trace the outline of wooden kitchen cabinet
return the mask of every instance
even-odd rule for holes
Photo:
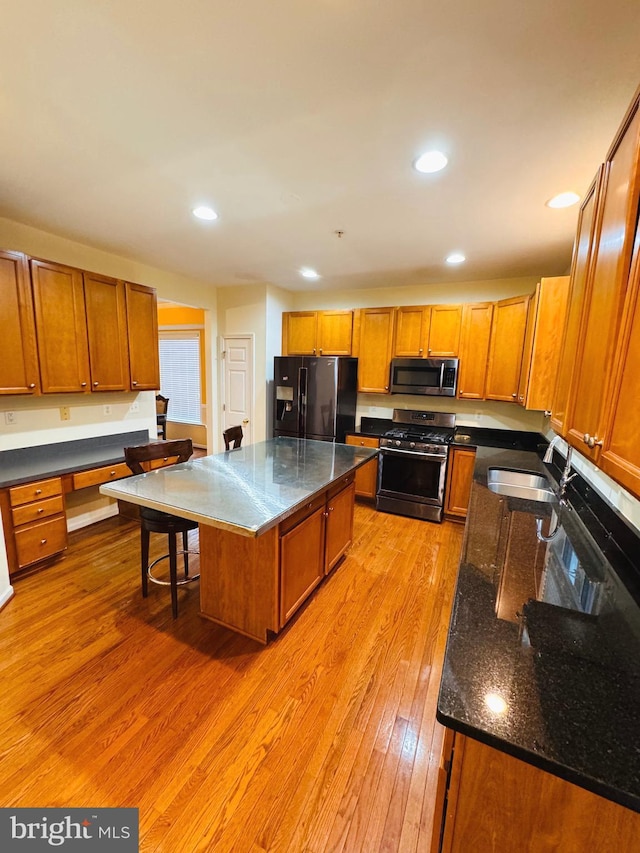
[[[530,297],[528,295],[502,300],[494,304],[487,374],[486,399],[514,402],[517,400]]]
[[[568,305],[569,283],[569,276],[550,278],[542,278],[529,305],[529,314],[518,393],[518,403],[527,409],[544,411],[551,410],[562,343],[562,332],[564,328]]]
[[[485,396],[486,377],[494,304],[490,302],[464,305],[462,312],[462,323],[460,341],[460,353],[457,397],[461,399],[472,399],[483,400]]]
[[[126,282],[125,287],[130,379],[130,388],[135,391],[159,389],[160,385],[157,305],[157,298],[155,289],[142,285]]]
[[[378,466],[378,458],[376,457],[367,462],[356,470],[355,475],[355,496],[371,499],[375,499],[377,490]],[[379,447],[379,439],[374,437],[357,435],[346,435],[345,443],[350,445],[377,448]]]
[[[358,391],[362,393],[389,393],[390,366],[393,349],[395,314],[395,308],[367,308],[359,310],[358,363]]]
[[[450,517],[454,520],[465,520],[468,511],[476,453],[475,449],[461,448],[450,448],[447,476],[445,510],[445,515]]]
[[[352,355],[353,310],[328,310],[326,311],[283,312],[283,338],[282,349],[283,355],[330,356]]]
[[[459,350],[462,315],[462,305],[434,305],[432,306],[404,306],[396,308],[394,357],[458,357]]]
[[[321,581],[325,575],[324,562],[325,520],[325,502],[313,512],[280,537],[280,626],[285,624]]]
[[[436,801],[443,809],[434,818],[431,853],[468,853],[473,850],[494,853],[520,850],[541,853],[596,851],[634,851],[640,836],[640,815],[634,812],[507,754],[455,732],[452,742],[444,738],[448,756],[442,754],[446,771],[440,775]]]
[[[558,364],[551,411],[550,425],[560,435],[565,435],[567,407],[572,376],[574,372],[582,312],[585,298],[587,275],[591,253],[594,242],[594,232],[596,221],[596,202],[603,173],[601,167],[585,196],[580,209],[576,239],[574,245],[568,297],[568,305]]]
[[[31,259],[30,263],[37,334],[37,344],[42,394],[86,392],[90,390],[90,367],[82,271],[47,261]]]
[[[2,307],[3,326],[0,338],[0,394],[36,394],[40,391],[35,326],[32,296],[27,258],[21,253],[8,251],[0,251],[0,303]]]
[[[334,568],[352,544],[353,536],[355,481],[354,474],[345,479],[346,485],[342,482],[330,489],[328,495],[326,505],[326,521],[324,571],[326,575]]]
[[[83,275],[92,391],[120,391],[129,390],[129,364],[127,334],[127,324],[124,282],[115,279],[86,272]]]
[[[569,397],[565,434],[566,440],[588,458],[597,463],[602,443],[609,440],[604,431],[607,418],[606,404],[610,399],[612,387],[611,381],[617,362],[617,339],[628,282],[633,246],[637,223],[640,191],[640,96],[637,96],[631,107],[607,157],[596,203],[596,225],[590,261],[578,343]]]
[[[67,548],[67,530],[62,479],[57,477],[4,489],[0,495],[0,500],[9,568],[12,577],[33,565],[56,556]]]

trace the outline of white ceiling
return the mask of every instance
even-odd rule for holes
[[[565,188],[585,192],[640,81],[640,9],[637,0],[449,0],[118,0],[4,0],[0,28],[0,215],[124,256],[218,285],[263,281],[296,290],[369,287],[563,273],[569,265],[578,208],[553,212],[543,202]],[[448,153],[450,167],[436,175],[420,175],[411,167],[416,155],[434,146]],[[221,217],[214,223],[197,222],[189,212],[198,203],[212,204]],[[469,261],[455,270],[443,263],[451,250],[463,250]],[[317,268],[323,279],[307,283],[297,274],[301,266]]]

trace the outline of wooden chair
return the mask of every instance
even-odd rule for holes
[[[243,435],[242,426],[235,426],[229,428],[223,432],[223,436],[225,444],[225,450],[235,449],[241,446]],[[230,445],[233,441],[233,446]]]
[[[140,506],[141,537],[141,573],[143,598],[148,596],[148,581],[171,588],[172,609],[173,619],[178,617],[178,601],[177,596],[178,586],[193,582],[198,579],[199,575],[189,576],[188,555],[188,532],[199,527],[197,522],[176,516],[157,510]],[[151,442],[147,444],[124,448],[125,461],[133,474],[143,474],[153,469],[153,462],[160,460],[173,464],[184,462],[191,457],[193,450],[191,438],[177,440]],[[168,538],[169,553],[149,563],[150,536],[151,532],[166,534]],[[177,533],[182,533],[184,572],[184,579],[177,580]],[[158,579],[151,573],[156,563],[169,558],[169,581]]]
[[[169,399],[159,394],[156,397],[156,408],[157,430],[158,437],[160,437],[164,440],[166,440],[166,425]]]

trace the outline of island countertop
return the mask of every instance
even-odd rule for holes
[[[489,467],[549,473],[536,453],[479,447],[436,715],[444,725],[639,812],[640,806],[640,608],[621,579],[623,561],[609,535],[587,520],[587,508],[577,504],[570,508],[495,494],[486,486]],[[545,535],[558,514],[560,532],[548,543],[537,541],[536,517],[542,518]]]
[[[159,510],[250,537],[259,536],[286,518],[336,480],[363,464],[378,453],[376,449],[326,442],[280,437],[160,469],[101,486],[101,493],[111,497]]]

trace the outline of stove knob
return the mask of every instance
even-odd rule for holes
[[[395,444],[398,448],[399,446],[400,448],[401,442],[400,440],[396,440],[395,443]]]
[[[415,442],[410,442],[410,448],[415,448]]]

